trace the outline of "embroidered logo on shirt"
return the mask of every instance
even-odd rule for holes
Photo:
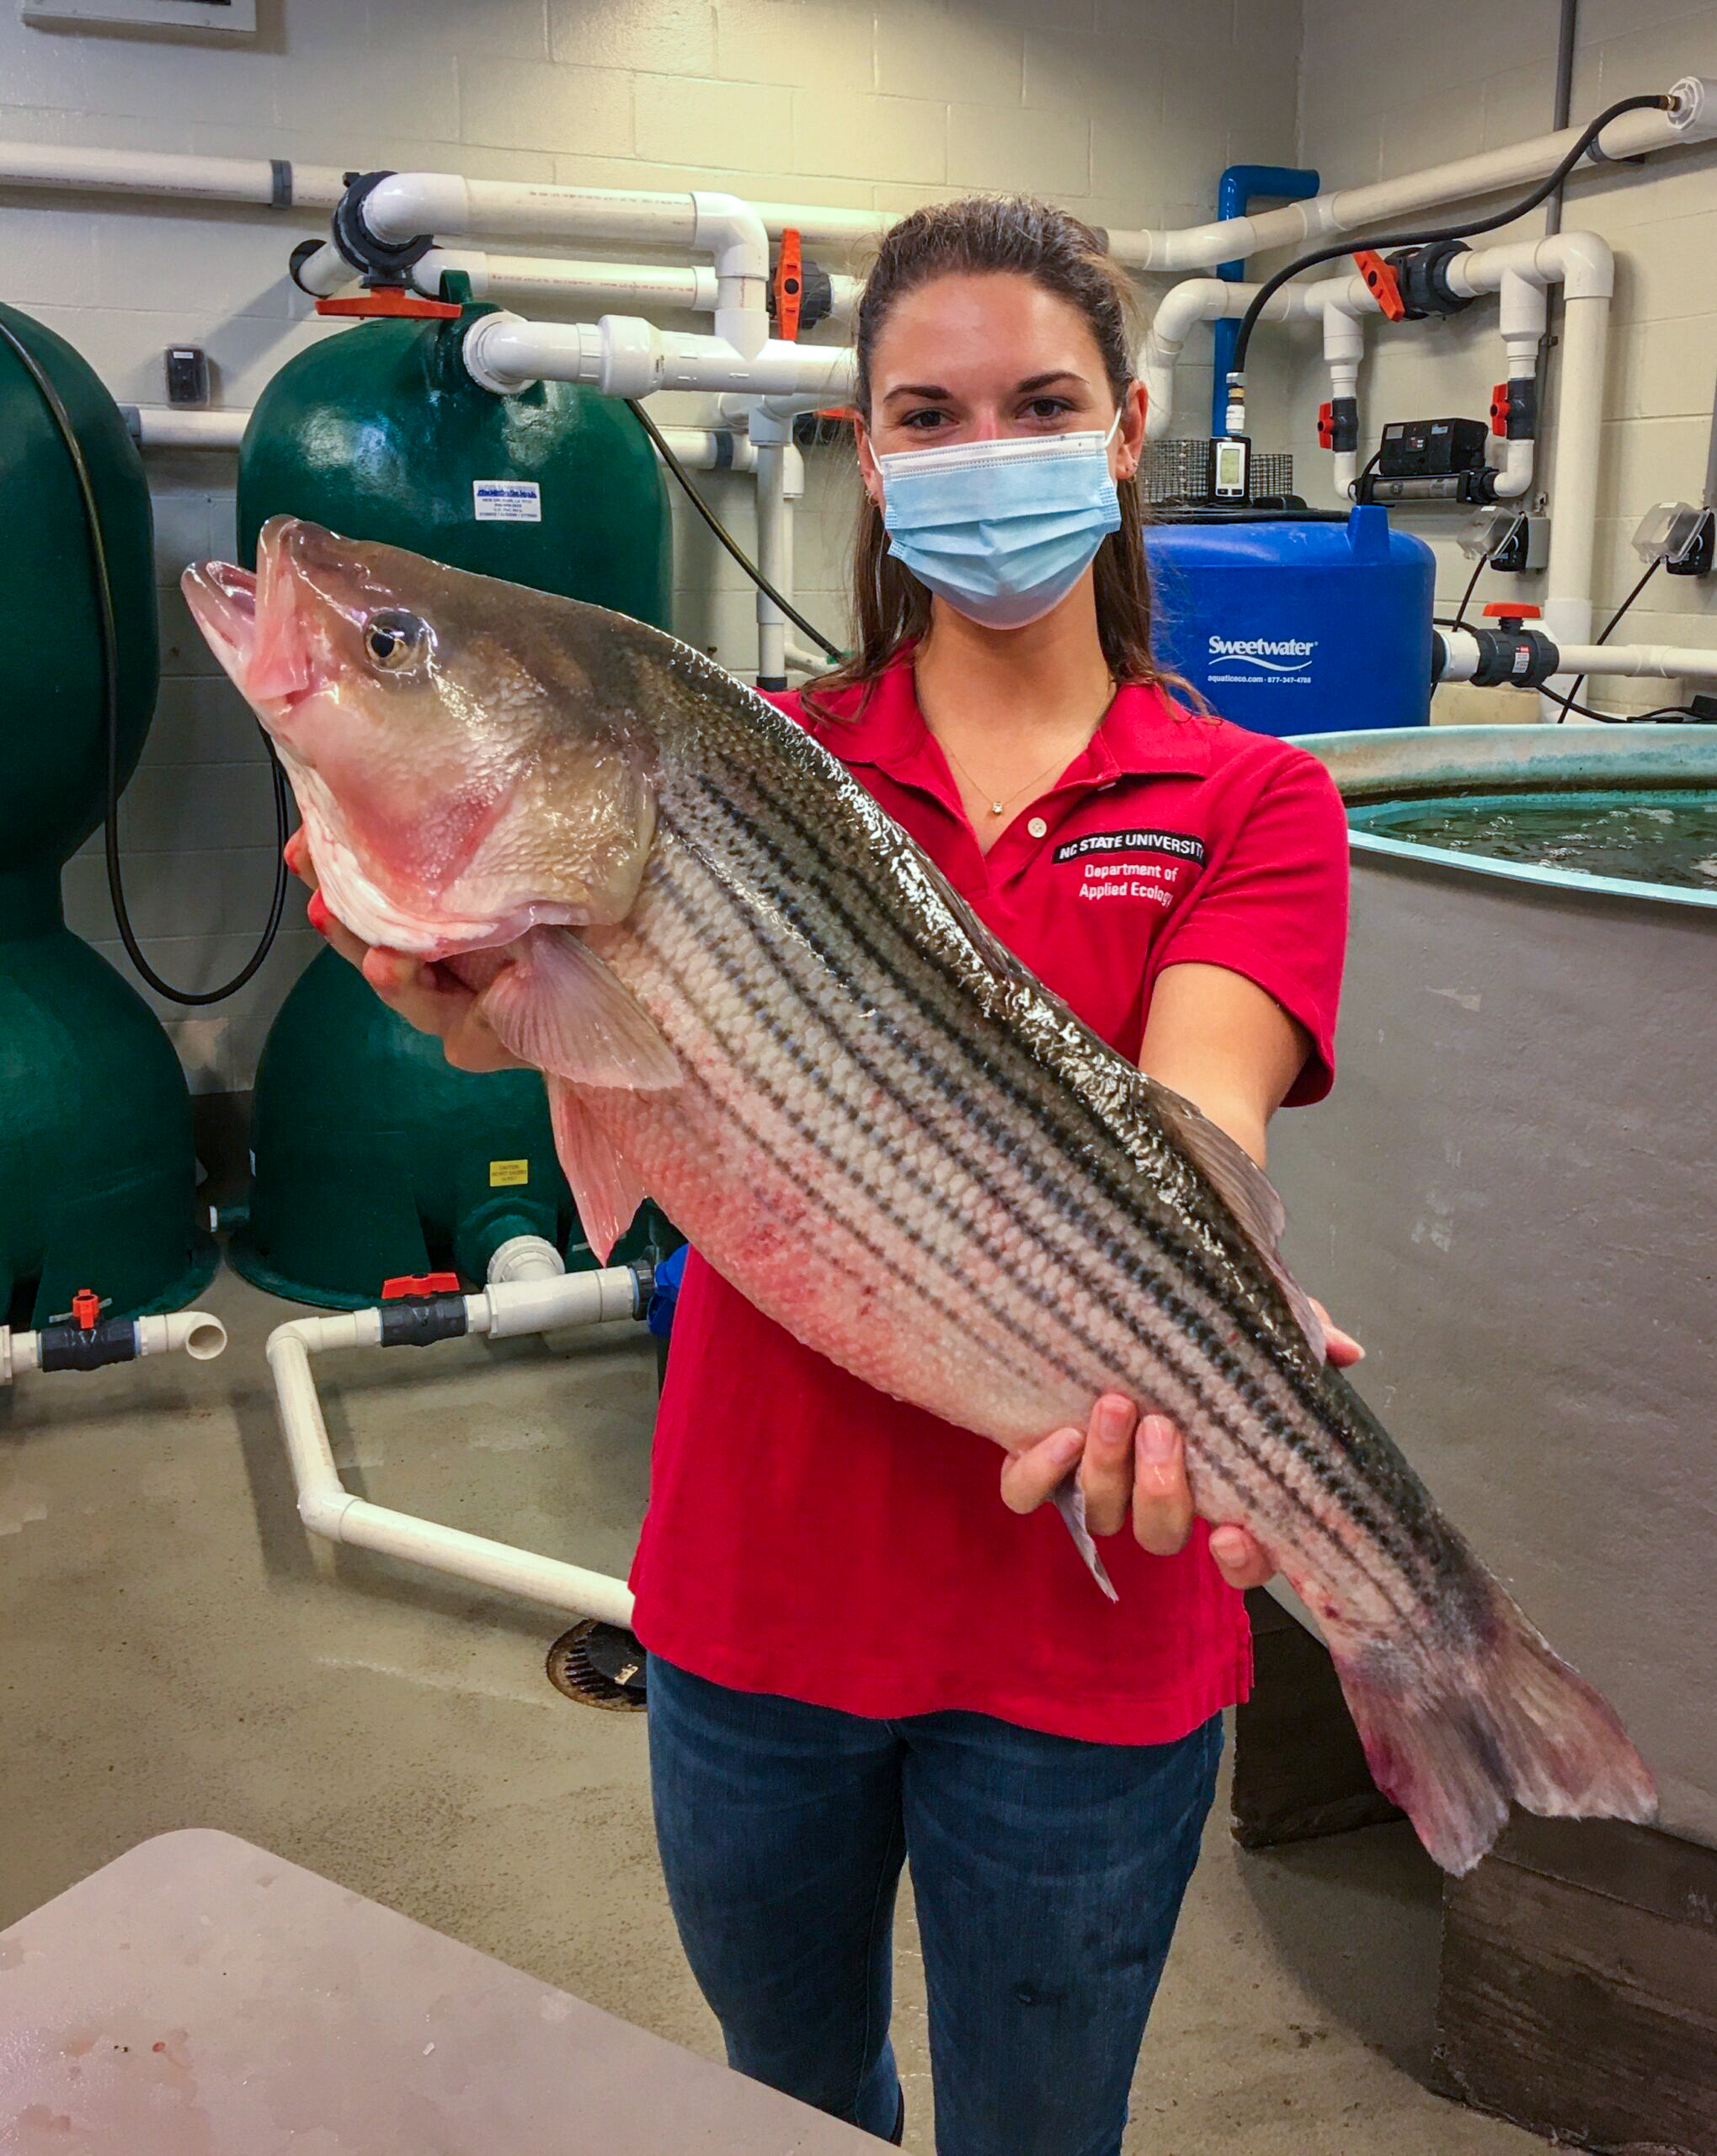
[[[1191,835],[1158,830],[1133,830],[1090,835],[1058,847],[1052,857],[1057,864],[1095,854],[1151,852],[1165,854],[1202,866],[1207,853],[1202,841]]]
[[[1202,841],[1188,835],[1157,830],[1129,830],[1090,835],[1060,846],[1052,857],[1055,862],[1082,862],[1083,867],[1074,896],[1080,900],[1134,899],[1146,901],[1165,910],[1172,906],[1184,881],[1188,881],[1205,862],[1207,851]]]

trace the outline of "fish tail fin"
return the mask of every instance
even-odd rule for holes
[[[1431,1656],[1368,1645],[1349,1657],[1335,1650],[1343,1687],[1378,1787],[1408,1813],[1424,1845],[1443,1868],[1458,1876],[1475,1866],[1506,1823],[1511,1801],[1543,1816],[1650,1820],[1657,1806],[1653,1779],[1610,1706],[1592,1686],[1560,1658],[1501,1588],[1489,1582],[1489,1598],[1468,1640]]]

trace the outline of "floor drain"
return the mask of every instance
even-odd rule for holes
[[[645,1657],[641,1644],[629,1630],[586,1620],[557,1638],[547,1653],[547,1674],[557,1690],[579,1703],[624,1711],[642,1710],[646,1705]]]

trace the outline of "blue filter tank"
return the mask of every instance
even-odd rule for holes
[[[1277,735],[1396,728],[1429,722],[1434,566],[1431,548],[1415,536],[1391,531],[1384,507],[1361,504],[1346,515],[1300,510],[1231,510],[1163,511],[1144,535],[1153,574],[1158,659],[1197,688],[1213,712],[1247,728]]]

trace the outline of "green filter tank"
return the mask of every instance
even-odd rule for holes
[[[238,530],[243,558],[253,564],[257,535],[271,515],[296,514],[346,535],[399,545],[460,568],[605,606],[666,627],[671,596],[670,524],[665,493],[648,438],[624,405],[570,385],[547,383],[504,398],[475,385],[459,357],[461,338],[483,308],[466,307],[452,320],[366,320],[308,349],[282,368],[257,403],[239,455]],[[396,1018],[331,951],[312,959],[275,1020],[259,1063],[253,1123],[253,1187],[248,1219],[232,1238],[232,1261],[251,1279],[280,1294],[336,1307],[372,1302],[387,1278],[449,1268],[480,1280],[493,1248],[519,1231],[545,1235],[576,1265],[591,1263],[554,1153],[543,1086],[536,1073],[465,1074],[448,1068],[437,1046]],[[643,1215],[618,1255],[641,1253],[650,1233]]]
[[[60,877],[65,862],[101,823],[106,788],[106,710],[100,600],[88,520],[74,462],[48,396],[8,337],[0,336],[0,1322],[36,1327],[67,1310],[78,1289],[93,1288],[115,1318],[182,1306],[202,1288],[214,1267],[213,1244],[195,1225],[195,1161],[188,1093],[180,1065],[162,1026],[136,990],[64,924]],[[115,404],[78,354],[43,325],[2,306],[0,320],[58,397],[87,467],[108,568],[115,639],[120,784],[135,769],[153,711],[158,673],[150,499],[141,461]]]

